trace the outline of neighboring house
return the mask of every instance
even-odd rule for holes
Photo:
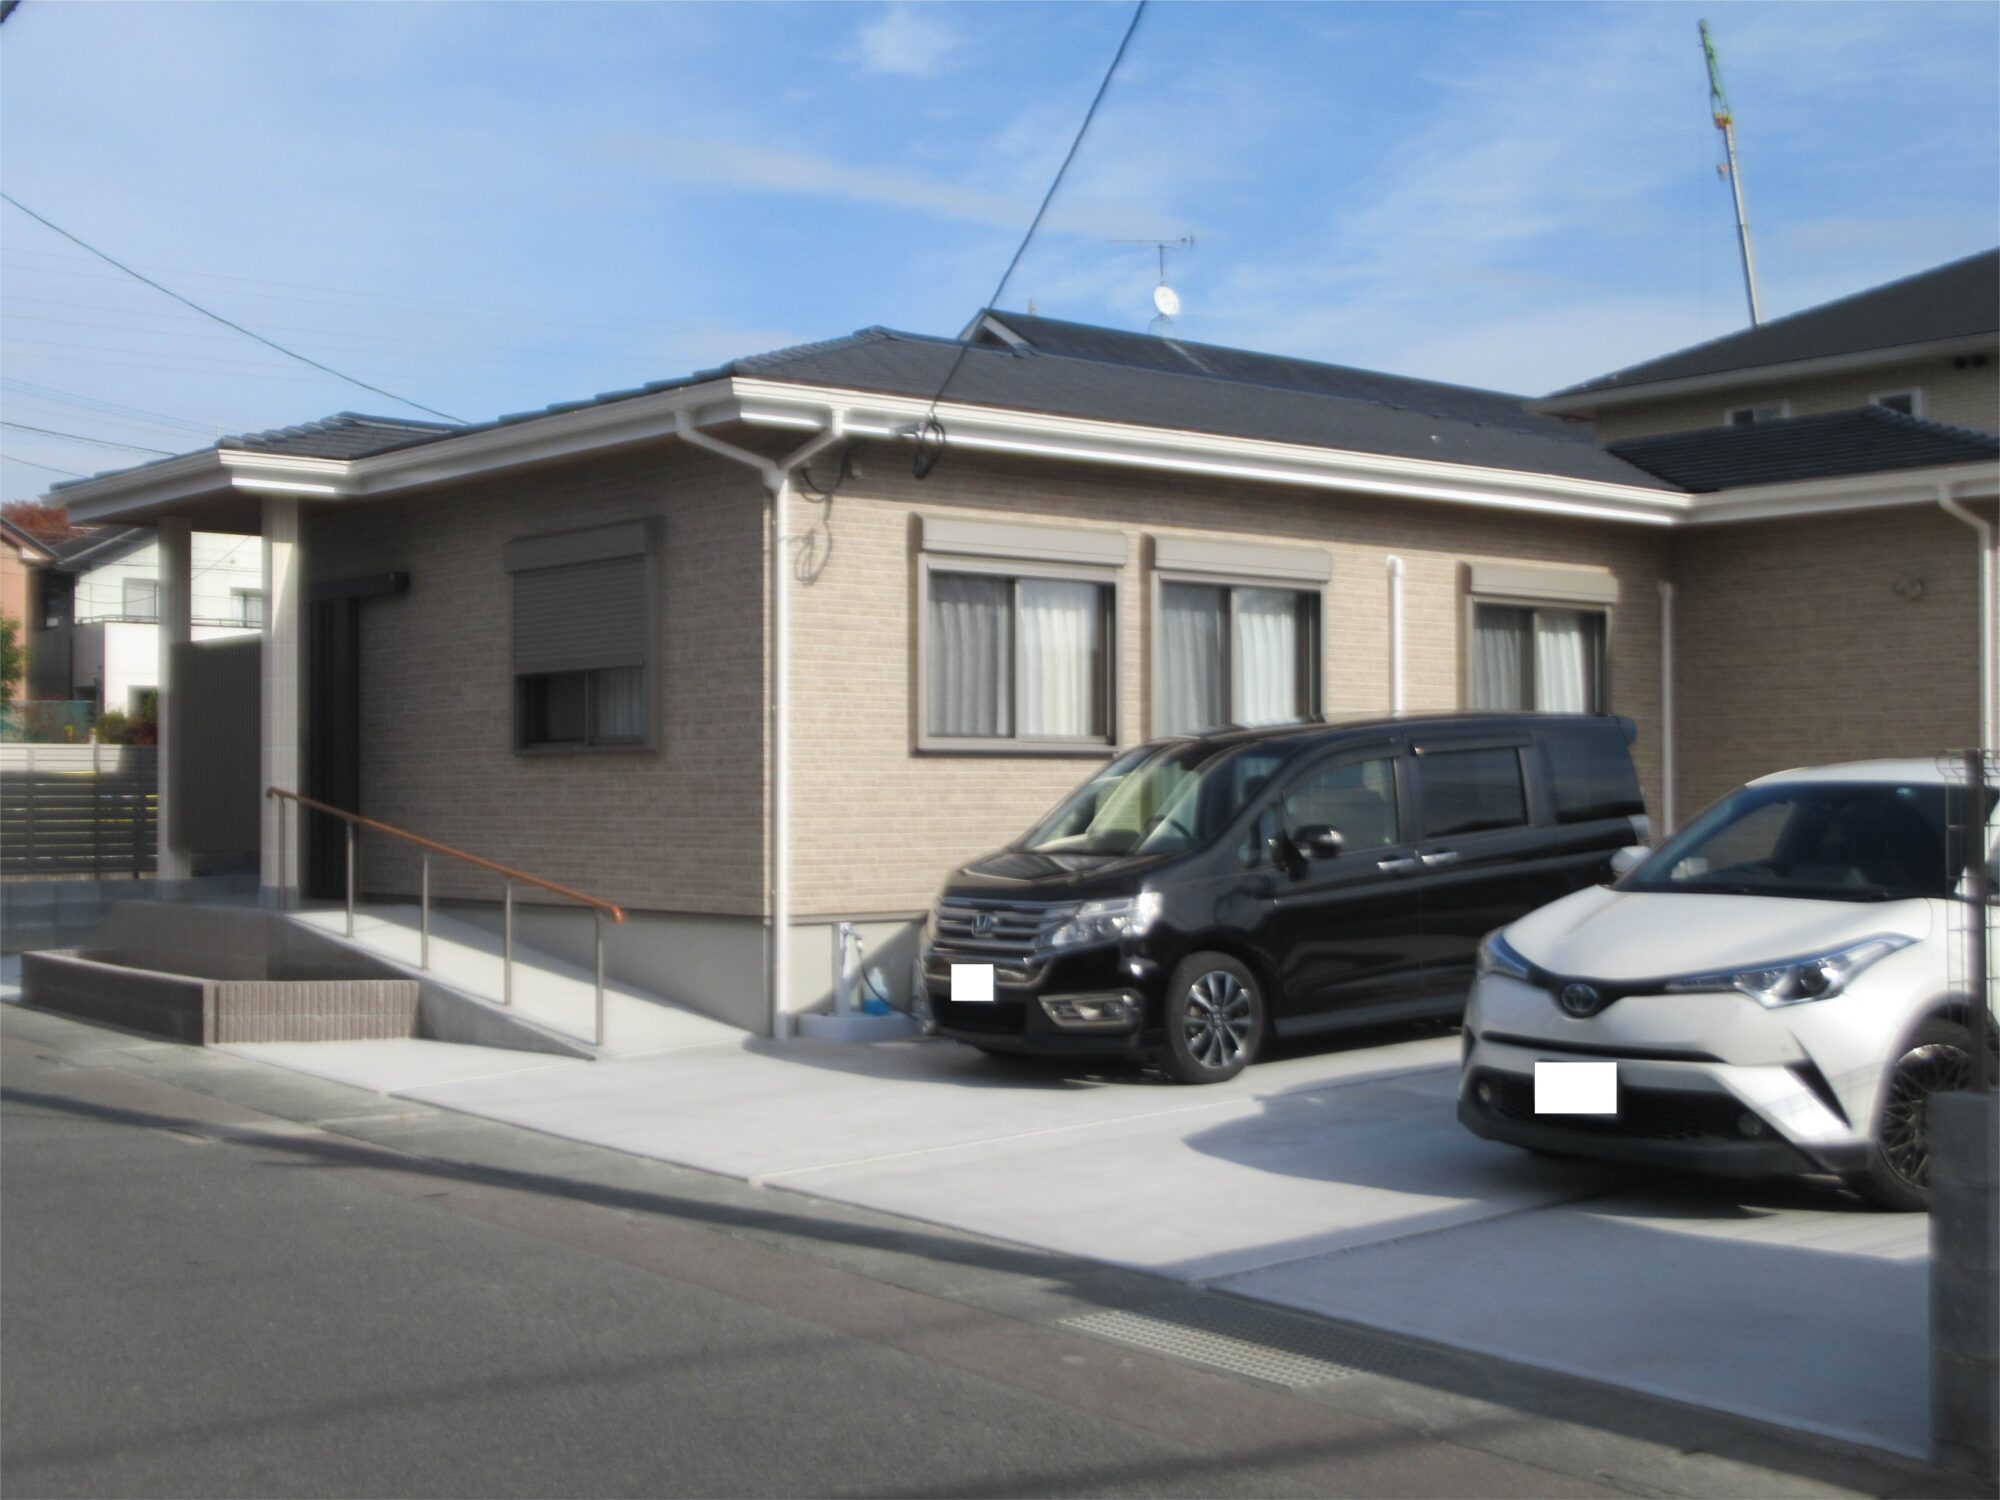
[[[1599,440],[1611,445],[1630,438],[1815,415],[1874,405],[1950,426],[2000,433],[2000,250],[1982,253],[1573,386],[1532,404],[1536,411],[1590,422]]]
[[[33,593],[32,573],[53,561],[47,543],[0,516],[0,616],[14,621],[19,645],[24,654],[29,650],[29,621]],[[25,676],[9,684],[18,693],[25,685]]]
[[[1969,642],[1957,620],[1965,588],[1983,591],[1991,615],[1995,565],[1989,555],[1976,579],[1966,577],[1967,528],[1992,524],[1992,508],[1962,505],[1949,476],[1981,471],[2000,426],[2000,250],[1967,258],[1587,382],[1532,403],[1536,411],[1588,421],[1610,450],[1736,516],[1728,528],[1683,530],[1675,539],[1679,707],[1685,724],[1730,725],[1729,734],[1685,734],[1680,763],[1683,804],[1691,810],[1734,786],[1750,769],[1928,750],[1965,738],[1962,705],[1970,655],[1985,653],[1980,722],[1993,725],[1993,630]]]
[[[2000,440],[1874,417],[1831,469],[1821,451],[1604,449],[1583,425],[1525,411],[1519,397],[990,311],[959,342],[873,329],[609,396],[457,430],[345,415],[62,487],[74,517],[159,527],[167,591],[189,575],[189,530],[261,532],[274,593],[263,639],[259,774],[229,795],[284,785],[621,903],[633,914],[608,946],[613,972],[752,1027],[825,1001],[832,923],[858,921],[878,954],[906,954],[916,920],[951,866],[1009,840],[1121,745],[1221,722],[1469,708],[1580,708],[1628,715],[1654,821],[1668,826],[1723,774],[1735,780],[1831,752],[1895,753],[1969,744],[1982,737],[1981,566],[1980,536],[1940,506],[1989,517],[2000,489]],[[1807,628],[1901,639],[1898,610],[1933,647],[1920,682],[1883,682],[1866,642],[1803,703],[1786,668],[1738,667],[1767,712],[1716,712],[1706,656],[1725,649],[1689,599],[1763,599],[1776,566],[1784,590],[1823,585],[1840,600]],[[265,803],[261,856],[266,883],[340,891],[340,842]],[[362,889],[414,893],[419,867],[399,846],[363,839]],[[1782,515],[1791,553],[1744,577],[1729,542]],[[189,724],[168,681],[163,754],[207,754],[227,727]],[[163,811],[162,874],[182,874],[198,842],[170,793]],[[496,899],[495,881],[435,862],[434,889],[472,902]],[[1883,695],[1919,702],[1907,724],[1874,712]],[[1817,562],[1821,537],[1838,540],[1842,568],[1830,580]],[[1873,554],[1844,542],[1857,524],[1879,532]]]
[[[32,697],[90,701],[98,712],[144,713],[159,685],[160,594],[158,548],[151,527],[113,526],[91,529],[49,546],[51,561],[40,570],[29,635]],[[193,538],[191,605],[193,639],[240,636],[262,627],[262,546],[255,538],[198,532]]]

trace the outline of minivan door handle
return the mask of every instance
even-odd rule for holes
[[[1418,858],[1405,857],[1378,860],[1378,869],[1389,874],[1408,874],[1422,869],[1422,864]]]
[[[1432,868],[1448,865],[1456,862],[1460,856],[1458,852],[1453,850],[1437,850],[1420,854],[1418,858],[1423,867]]]

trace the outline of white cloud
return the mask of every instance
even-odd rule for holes
[[[774,149],[743,142],[679,136],[626,137],[609,143],[619,153],[642,160],[669,180],[718,185],[742,191],[799,195],[908,210],[939,218],[1025,231],[1040,196],[967,187],[937,176],[893,166],[856,164],[817,154]],[[1048,232],[1114,237],[1153,233],[1160,216],[1150,205],[1111,195],[1112,184],[1104,195],[1063,194],[1042,226]]]
[[[856,37],[856,56],[868,72],[915,77],[933,77],[964,43],[960,34],[938,18],[935,8],[919,9],[909,5],[890,5],[874,20],[860,27]]]

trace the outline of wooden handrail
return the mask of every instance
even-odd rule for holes
[[[610,916],[615,923],[623,924],[626,914],[615,904],[415,834],[408,831],[273,785],[266,788],[265,796],[286,799],[343,820],[352,825],[366,827],[498,875],[512,882],[557,894]]]

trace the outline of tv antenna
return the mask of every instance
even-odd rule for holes
[[[1165,270],[1165,255],[1169,249],[1192,249],[1195,243],[1194,237],[1190,234],[1171,240],[1145,239],[1121,239],[1114,242],[1155,248],[1158,257],[1159,281],[1151,297],[1157,313],[1149,328],[1149,332],[1161,332],[1163,324],[1170,328],[1183,307],[1179,295],[1167,284]]]
[[[1732,111],[1721,82],[1718,56],[1706,20],[1700,20],[1699,31],[1708,71],[1711,112],[1715,126],[1722,133],[1727,161],[1718,165],[1718,174],[1727,180],[1732,190],[1742,267],[1751,325],[1755,327],[1761,323],[1761,307],[1757,288],[1754,256],[1737,155]]]

